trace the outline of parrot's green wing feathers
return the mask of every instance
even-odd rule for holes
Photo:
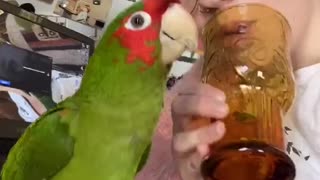
[[[136,173],[139,173],[142,169],[146,163],[148,159],[150,153],[151,147],[152,144],[150,143],[145,150],[140,160]]]
[[[1,173],[1,180],[43,180],[48,179],[53,176],[67,164],[72,157],[74,145],[74,139],[69,135],[70,123],[77,117],[77,110],[69,107],[67,108],[62,106],[50,111],[35,123],[29,127],[13,148],[10,153]]]

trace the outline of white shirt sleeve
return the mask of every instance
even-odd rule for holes
[[[287,142],[286,150],[295,164],[297,172],[296,180],[320,180],[320,63],[315,65],[300,69],[295,72],[296,84],[296,96],[294,104],[285,119],[284,125]]]
[[[320,136],[320,64],[304,69],[302,69],[296,73],[297,78],[299,81],[297,84],[299,92],[296,101],[296,109],[295,113],[297,124],[302,133],[305,137],[310,143],[310,144],[317,153],[320,153],[320,138],[314,138]]]

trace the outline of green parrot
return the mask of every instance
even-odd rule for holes
[[[1,172],[1,180],[128,180],[133,179],[146,158],[146,153],[150,146],[152,134],[162,107],[163,96],[168,69],[165,62],[161,60],[161,46],[159,38],[162,16],[172,3],[179,3],[174,0],[143,0],[135,3],[117,16],[108,27],[87,66],[80,88],[76,94],[60,103],[56,107],[45,114],[34,123],[29,126],[10,152]]]

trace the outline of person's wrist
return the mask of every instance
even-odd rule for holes
[[[169,180],[183,180],[181,174],[181,172],[177,164],[178,163],[174,161],[174,162],[171,163],[171,167],[169,166],[168,165]]]
[[[180,172],[177,167],[176,169],[175,167],[174,172],[173,170],[170,176],[170,179],[168,180],[183,180],[181,176]]]
[[[179,171],[178,171],[180,178],[179,180],[203,180],[203,179],[200,174],[200,172],[192,167],[189,166],[192,166],[188,163],[184,162],[185,163],[181,163],[179,167]]]

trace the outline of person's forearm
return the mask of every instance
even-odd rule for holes
[[[167,152],[166,155],[161,156],[157,157],[151,157],[150,162],[148,162],[141,172],[138,173],[135,180],[182,180],[178,169],[174,161],[172,160],[170,152]]]
[[[171,113],[171,105],[173,100],[178,93],[180,88],[184,88],[185,85],[188,85],[188,83],[182,83],[179,82],[169,91],[167,93],[164,100],[164,108],[159,120],[159,123],[154,136],[153,140],[153,144],[147,164],[137,176],[135,180],[183,180],[179,172],[184,172],[182,167],[179,168],[178,163],[175,159],[171,149],[173,124]],[[201,72],[202,60],[199,60],[191,69],[180,81],[189,81],[193,78],[200,78]],[[188,175],[184,174],[184,177],[188,177]],[[188,180],[191,178],[186,178],[184,180]]]
[[[176,165],[175,166],[175,162],[172,161],[170,162],[165,166],[167,166],[164,172],[163,173],[162,178],[158,180],[183,180],[180,175],[180,173]]]
[[[172,123],[171,114],[169,109],[165,108],[161,114],[158,125],[156,130],[152,141],[152,145],[149,157],[147,162],[141,172],[138,173],[136,180],[182,180],[179,175],[178,169],[174,160],[171,148],[172,138]],[[170,95],[165,99],[165,105],[171,99]]]
[[[183,180],[180,175],[179,171],[176,171],[169,176],[171,178],[168,180]]]

